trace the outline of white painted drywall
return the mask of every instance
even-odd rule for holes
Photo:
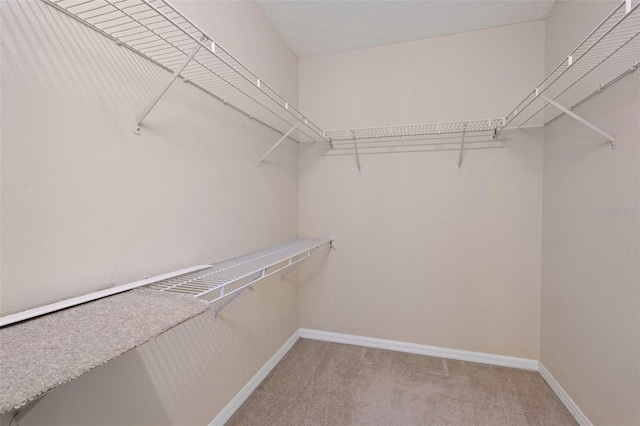
[[[542,160],[541,129],[505,133],[500,138],[503,148],[468,150],[460,172],[457,168],[459,140],[444,139],[436,142],[452,144],[434,146],[439,152],[361,156],[363,171],[359,176],[354,156],[322,156],[323,146],[312,147],[302,152],[300,166],[300,233],[311,235],[328,235],[336,237],[335,253],[310,283],[301,285],[300,315],[301,327],[512,356],[537,359],[539,354]],[[497,117],[503,116],[543,78],[544,48],[544,21],[521,24],[308,59],[300,61],[300,107],[324,129]]]
[[[640,273],[640,124],[640,73],[636,72],[613,85],[601,94],[576,108],[575,112],[616,137],[617,149],[612,151],[606,141],[597,134],[568,117],[562,117],[545,128],[544,168],[541,360],[593,424],[622,425],[640,424]],[[601,21],[619,2],[557,2],[548,19],[546,34],[546,66],[549,71]]]
[[[291,142],[283,143],[261,168],[257,160],[280,137],[179,80],[144,121],[142,136],[132,134],[133,119],[167,77],[167,73],[39,1],[2,1],[1,67],[2,99],[2,274],[0,307],[3,315],[141,278],[254,250],[298,235],[298,148]],[[214,321],[210,313],[195,319],[81,378],[50,393],[24,420],[24,424],[207,424],[298,327],[298,291],[293,282],[276,279],[265,281],[241,296]],[[298,102],[297,59],[253,2],[177,2],[195,21],[294,103]]]

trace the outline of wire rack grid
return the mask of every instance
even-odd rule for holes
[[[297,238],[256,252],[218,262],[205,269],[149,284],[147,288],[184,294],[204,299],[211,303],[236,294],[258,281],[276,273],[295,266],[304,260],[325,249],[331,247],[332,239]]]
[[[138,54],[171,72],[179,68],[195,47],[200,47],[180,75],[183,80],[197,87],[235,110],[283,135],[298,122],[298,142],[311,142],[325,139],[322,130],[307,118],[241,62],[165,0],[42,0],[54,7]]]
[[[504,118],[487,119],[420,124],[364,128],[332,130],[324,132],[332,141],[347,141],[369,139],[381,139],[402,138],[420,136],[438,135],[453,134],[465,132],[484,132],[493,131],[504,124]]]
[[[543,81],[522,100],[506,117],[504,125],[500,127],[499,132],[506,126],[519,127],[537,122],[547,124],[564,114],[554,108],[546,108],[549,104],[541,98],[541,94],[555,101],[570,110],[583,103],[626,75],[636,70],[640,63],[640,1],[633,2],[626,0],[621,3],[559,64],[545,77]]]

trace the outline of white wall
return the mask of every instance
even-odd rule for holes
[[[640,73],[636,72],[615,84],[602,93],[576,108],[575,112],[616,137],[617,149],[612,151],[606,140],[568,117],[562,117],[545,128],[544,168],[542,301],[541,360],[593,424],[622,425],[640,424],[640,284],[640,147]],[[557,2],[548,18],[546,36],[546,66],[549,71],[601,21],[619,2]]]
[[[439,152],[361,156],[363,171],[358,175],[354,156],[322,156],[324,146],[315,146],[302,152],[300,167],[300,233],[304,235],[334,235],[336,251],[315,279],[301,287],[300,318],[304,327],[535,359],[539,356],[542,155],[541,130],[504,133],[500,141],[504,148],[467,150],[461,171],[457,171],[458,143],[434,146]],[[300,60],[300,107],[324,129],[501,117],[543,78],[544,48],[544,22],[538,21],[504,27]]]
[[[261,168],[257,160],[280,137],[179,80],[146,119],[141,137],[132,133],[133,120],[167,77],[167,73],[39,1],[2,1],[2,118],[2,237],[1,313],[7,314],[119,284],[256,249],[298,235],[298,146],[285,142]],[[48,394],[23,423],[72,424],[207,424],[298,327],[298,291],[295,283],[269,279],[240,297],[215,322],[210,314],[203,315],[75,381]],[[297,59],[253,2],[180,2],[176,5],[291,101],[297,102]]]

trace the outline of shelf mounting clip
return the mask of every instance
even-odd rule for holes
[[[181,64],[172,74],[167,80],[160,90],[152,99],[141,113],[136,117],[133,132],[139,136],[141,133],[141,124],[148,114],[155,106],[161,98],[167,91],[172,84],[180,75],[199,50],[202,44],[198,41]],[[202,35],[201,41],[202,43],[206,42],[207,38]]]
[[[605,132],[599,128],[576,114],[572,111],[559,104],[553,100],[544,95],[540,95],[539,97],[549,104],[553,106],[582,124],[599,134],[605,138],[610,141],[612,150],[616,148],[615,141],[615,137]]]
[[[261,157],[259,162],[260,166],[261,166],[265,159],[293,132],[301,123],[299,120],[298,122],[293,125],[272,147]]]

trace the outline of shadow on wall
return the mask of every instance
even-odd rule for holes
[[[106,364],[98,367],[73,381],[73,386],[63,385],[46,394],[24,414],[19,424],[21,426],[38,425],[68,425],[72,424],[83,425],[115,424],[162,425],[171,423],[168,414],[164,409],[160,396],[147,369],[140,350],[132,350]],[[17,411],[4,414],[0,419],[0,426],[15,426],[11,422]],[[67,403],[70,399],[75,403],[71,406]],[[95,403],[102,400],[100,404]],[[130,403],[136,401],[135,405]]]

